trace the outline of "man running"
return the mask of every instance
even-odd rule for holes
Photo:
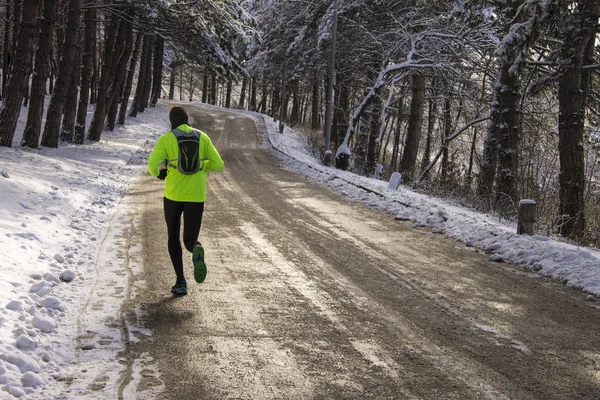
[[[164,197],[164,211],[168,234],[168,250],[176,275],[176,282],[170,291],[175,295],[187,295],[187,285],[184,274],[182,248],[180,238],[181,217],[183,214],[183,241],[186,249],[192,253],[195,280],[199,283],[203,282],[207,273],[203,247],[198,240],[206,197],[207,171],[220,171],[224,166],[223,160],[207,134],[189,126],[187,112],[181,107],[171,107],[169,115],[172,130],[160,136],[149,158],[147,167],[150,174],[165,180]]]

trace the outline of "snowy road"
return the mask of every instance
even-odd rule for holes
[[[139,321],[152,335],[131,334],[140,340],[127,346],[128,370],[136,381],[123,380],[122,398],[205,399],[600,399],[600,309],[583,300],[580,292],[506,264],[491,263],[486,256],[445,237],[394,220],[389,214],[350,202],[331,190],[280,168],[278,160],[266,150],[251,118],[191,106],[188,110],[198,127],[208,132],[225,160],[225,170],[209,176],[209,193],[201,235],[209,270],[205,284],[191,284],[189,296],[174,298],[168,293],[175,279],[166,248],[166,233],[162,212],[162,182],[148,176],[129,193],[142,217],[140,226],[129,234],[143,242],[144,275],[137,278],[135,297],[127,306],[144,311]],[[191,262],[187,262],[188,283],[192,280]]]

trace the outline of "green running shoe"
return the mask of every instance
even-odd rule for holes
[[[201,283],[205,280],[207,273],[207,269],[206,264],[204,260],[204,248],[200,245],[196,245],[193,250],[193,255],[192,259],[194,267],[194,278],[197,283]]]
[[[178,282],[172,287],[171,291],[175,296],[187,295],[187,285],[186,281],[182,281]]]

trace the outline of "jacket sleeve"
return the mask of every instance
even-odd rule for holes
[[[164,162],[167,157],[167,153],[165,144],[164,135],[160,137],[148,159],[147,169],[149,173],[153,176],[158,176],[160,171],[159,172],[159,168],[160,164]]]
[[[219,171],[223,169],[224,163],[218,151],[214,146],[211,140],[208,135],[204,135],[206,142],[206,149],[204,165],[204,169],[208,171]]]

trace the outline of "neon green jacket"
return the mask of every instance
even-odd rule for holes
[[[154,176],[159,176],[159,166],[167,160],[170,160],[166,179],[165,180],[164,197],[170,200],[184,202],[205,202],[206,198],[207,176],[207,171],[220,171],[224,166],[223,160],[207,134],[201,131],[200,142],[200,158],[204,160],[202,170],[192,175],[184,175],[177,170],[178,144],[176,136],[170,131],[160,136],[152,152],[149,157],[147,167],[150,174]],[[193,130],[189,125],[184,124],[176,128],[185,132],[189,132]]]

